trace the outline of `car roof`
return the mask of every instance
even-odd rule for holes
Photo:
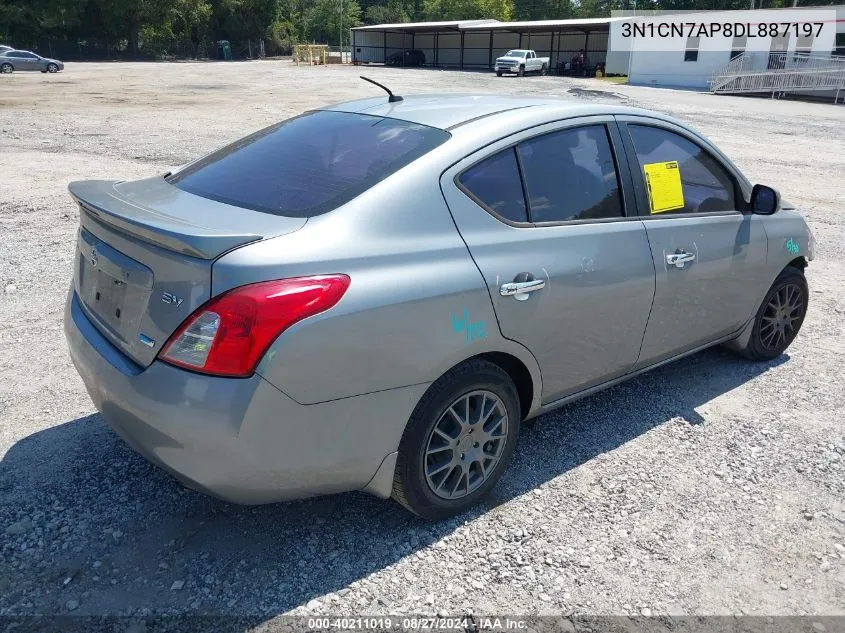
[[[351,101],[321,108],[325,110],[358,113],[397,119],[448,130],[479,119],[491,117],[499,118],[518,110],[529,108],[547,111],[550,120],[578,116],[625,114],[645,114],[652,117],[673,120],[648,110],[598,103],[587,103],[551,97],[453,94],[406,95],[402,101],[390,103],[386,96]]]

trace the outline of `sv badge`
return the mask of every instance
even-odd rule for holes
[[[162,302],[168,304],[173,305],[177,307],[181,305],[184,299],[179,297],[174,294],[167,292],[162,292]]]

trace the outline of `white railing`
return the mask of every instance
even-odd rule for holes
[[[710,81],[711,92],[724,94],[735,93],[770,93],[774,96],[790,92],[831,91],[835,93],[834,101],[838,101],[840,91],[845,90],[845,58],[806,53],[775,53],[754,52],[741,54],[712,74]]]

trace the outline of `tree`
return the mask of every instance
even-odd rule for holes
[[[423,7],[424,19],[432,21],[480,19],[489,18],[505,21],[512,20],[514,9],[512,0],[424,0]]]
[[[570,0],[514,0],[514,13],[515,19],[528,21],[533,20],[566,19],[573,16],[574,9]]]
[[[388,0],[386,4],[382,5],[375,4],[370,6],[365,9],[366,21],[372,24],[390,24],[410,22],[411,18],[408,10],[413,11],[413,7],[408,7],[400,0]]]
[[[314,0],[312,5],[306,11],[305,21],[306,25],[306,34],[314,41],[335,45],[339,44],[340,32],[343,28],[344,40],[348,37],[348,29],[362,24],[360,6],[356,0]],[[341,24],[341,4],[343,15]]]

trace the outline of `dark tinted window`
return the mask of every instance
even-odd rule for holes
[[[171,176],[168,180],[179,188],[194,194],[233,205],[284,216],[309,217],[332,210],[356,197],[378,182],[446,141],[450,136],[442,130],[405,121],[350,113],[322,111],[303,115],[262,130],[206,157]]]
[[[687,62],[695,62],[698,60],[698,56],[700,43],[700,37],[694,37],[690,36],[687,40],[684,61]]]
[[[514,150],[509,148],[471,167],[460,176],[460,182],[464,190],[493,212],[506,219],[517,222],[526,222],[527,218],[524,195]]]
[[[517,147],[520,154],[529,202],[530,215],[533,222],[543,222],[616,217],[623,216],[617,173],[606,130],[603,124],[555,132],[523,142]]]
[[[696,144],[679,135],[664,129],[646,126],[628,125],[634,143],[641,170],[648,164],[677,161],[682,185],[684,206],[670,211],[672,213],[701,213],[732,210],[736,209],[734,180],[718,161]]]

